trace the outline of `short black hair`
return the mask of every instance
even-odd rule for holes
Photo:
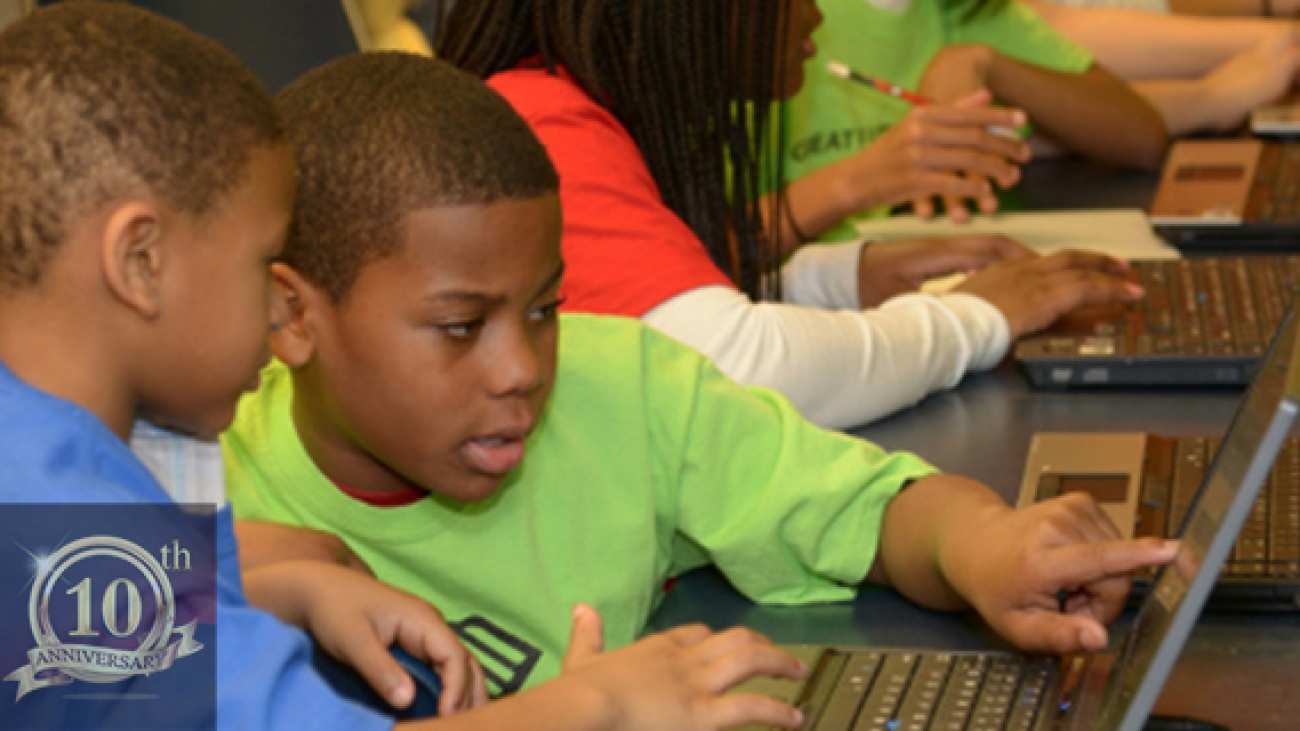
[[[277,99],[299,167],[299,184],[292,228],[283,259],[337,300],[343,299],[364,263],[398,252],[405,215],[423,209],[535,198],[558,191],[558,176],[542,144],[507,102],[477,79],[440,61],[401,52],[358,54],[323,65],[288,86]]]
[[[281,142],[283,135],[271,96],[229,51],[179,24],[122,3],[68,2],[41,9],[0,33],[0,290],[33,286],[77,220],[116,199],[146,194],[195,217],[208,213],[220,196],[242,183],[252,149]]]

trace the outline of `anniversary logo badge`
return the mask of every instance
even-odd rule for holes
[[[132,675],[145,675],[169,669],[178,657],[185,657],[204,648],[193,639],[197,619],[174,629],[175,601],[172,586],[162,566],[149,553],[130,541],[109,536],[94,536],[73,542],[39,563],[40,571],[31,589],[28,621],[37,646],[27,652],[31,663],[12,672],[4,679],[19,682],[16,701],[31,691],[80,680],[91,683],[114,683]],[[93,628],[94,599],[96,592],[92,577],[87,576],[66,593],[76,594],[77,620],[66,641],[54,627],[50,615],[51,596],[65,574],[82,560],[97,556],[111,557],[120,560],[127,575],[111,580],[102,591],[102,630],[116,638],[136,637],[139,644],[132,650],[118,650],[93,643],[102,633]],[[146,595],[155,607],[152,624],[142,637],[139,632]],[[118,615],[118,605],[125,598],[126,617]],[[180,637],[167,644],[174,633]]]
[[[211,511],[194,515],[174,506],[46,506],[5,506],[0,515],[0,677],[13,693],[0,696],[0,729],[19,719],[26,728],[65,728],[86,722],[97,728],[203,728],[214,715],[215,568],[214,525]]]

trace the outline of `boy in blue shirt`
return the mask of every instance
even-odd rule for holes
[[[170,497],[124,443],[138,417],[183,433],[212,437],[230,424],[238,400],[266,359],[265,337],[277,306],[267,271],[286,239],[295,188],[294,165],[270,97],[226,51],[170,22],[117,3],[68,3],[40,11],[0,33],[0,503],[168,503]],[[575,729],[652,728],[667,710],[722,703],[732,711],[690,728],[754,721],[793,726],[799,721],[793,710],[761,699],[722,702],[717,697],[732,684],[759,672],[795,678],[804,672],[796,661],[753,635],[689,630],[648,639],[630,652],[595,655],[590,624],[579,621],[573,672],[544,690],[426,725],[446,729],[505,728]],[[483,702],[473,665],[431,607],[360,574],[323,563],[290,562],[245,574],[247,594],[285,620],[309,628],[325,646],[358,666],[395,705],[409,704],[412,687],[384,652],[394,642],[438,668],[446,688],[441,709],[445,713]],[[216,633],[216,716],[175,718],[181,727],[389,729],[392,719],[339,698],[311,668],[307,638],[246,603],[228,512],[217,520]],[[73,703],[50,709],[52,728],[99,726]],[[690,679],[701,655],[730,658],[725,678]]]

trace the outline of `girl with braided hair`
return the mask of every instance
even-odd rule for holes
[[[1012,338],[1040,329],[1080,304],[1135,300],[1142,290],[1123,281],[1124,263],[1075,251],[1041,258],[1001,237],[802,247],[791,255],[781,245],[780,227],[788,226],[784,192],[762,195],[782,179],[783,124],[774,106],[796,93],[804,81],[804,62],[817,51],[809,37],[822,18],[812,0],[458,0],[438,19],[438,56],[484,79],[516,108],[542,140],[561,175],[567,310],[632,316],[702,351],[738,382],[777,388],[814,422],[835,428],[859,425],[911,405],[932,391],[954,386],[967,371],[990,368],[1004,356]],[[980,269],[949,295],[931,296],[914,292],[928,277]],[[963,110],[984,125],[1018,126],[1024,119],[1017,109]]]

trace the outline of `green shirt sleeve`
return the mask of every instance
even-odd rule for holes
[[[1087,50],[1071,41],[1051,27],[1035,10],[1017,0],[1005,0],[1000,7],[971,15],[967,3],[953,3],[945,6],[945,20],[951,30],[951,43],[976,43],[990,46],[1005,56],[1026,63],[1065,73],[1080,73],[1087,70],[1095,60]]]
[[[721,374],[711,362],[697,356],[686,361],[663,352],[652,370],[668,377],[655,379],[677,393],[647,391],[647,397],[662,406],[655,411],[656,438],[672,443],[659,445],[655,451],[677,455],[674,475],[669,475],[668,523],[674,525],[673,574],[712,562],[749,598],[764,603],[790,604],[850,599],[868,572],[876,556],[886,504],[906,482],[935,472],[934,468],[909,453],[888,453],[866,441],[816,427],[803,418],[785,398],[772,390],[742,387]],[[657,336],[647,343],[648,355],[684,347]],[[695,370],[688,381],[694,385],[686,394],[681,389],[685,374],[670,372],[688,367]]]

